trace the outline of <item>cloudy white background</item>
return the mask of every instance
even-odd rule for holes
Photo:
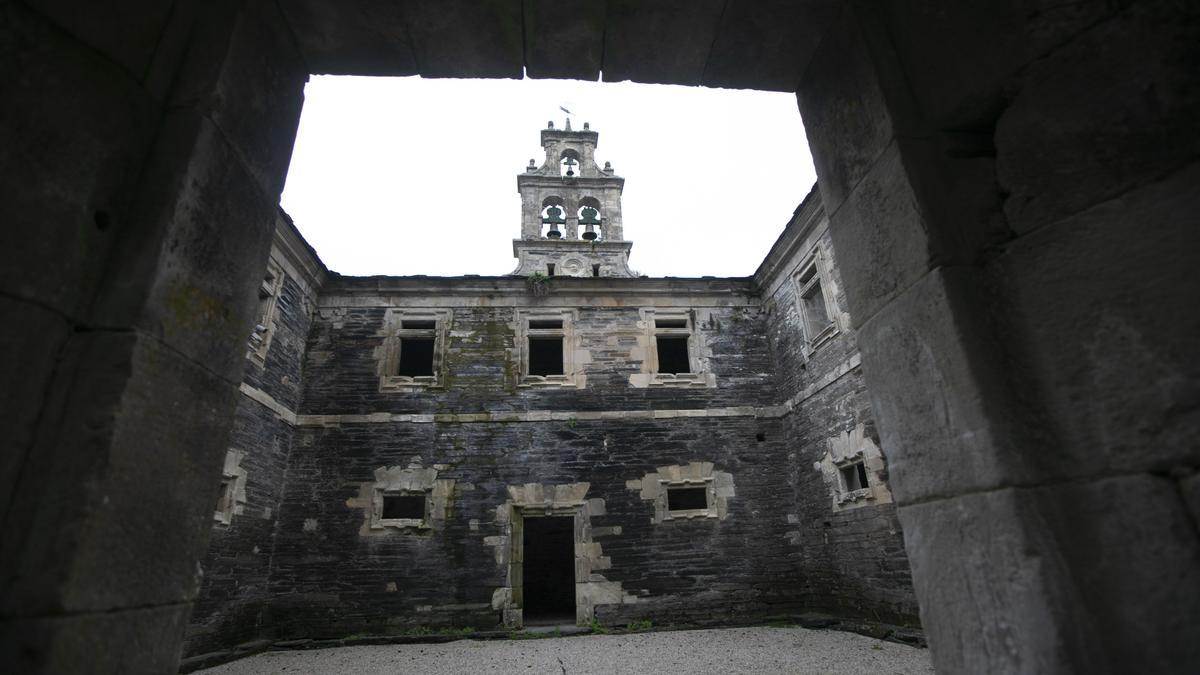
[[[597,162],[610,161],[617,174],[626,179],[623,203],[624,236],[633,242],[631,267],[650,276],[750,276],[816,179],[793,95],[623,83],[612,84],[539,80],[423,80],[416,78],[313,77],[305,90],[306,100],[282,204],[331,270],[346,274],[501,275],[514,270],[511,241],[520,231],[520,205],[515,179],[531,159],[544,160],[538,133],[551,118],[560,129],[566,116],[558,106],[573,110],[572,125],[578,130],[586,120],[599,135]]]

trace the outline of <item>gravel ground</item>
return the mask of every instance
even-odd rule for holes
[[[328,649],[268,652],[200,672],[216,675],[248,675],[316,673],[351,673],[358,675],[409,673],[425,675],[444,674],[514,673],[561,675],[646,673],[655,675],[805,673],[825,675],[869,673],[883,675],[933,674],[928,650],[877,640],[849,632],[760,627],[711,630],[657,632],[623,635],[593,635],[525,640],[463,640],[451,643],[363,646]]]

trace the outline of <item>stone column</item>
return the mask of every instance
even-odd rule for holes
[[[306,72],[273,2],[167,3],[160,9],[137,9],[136,21],[79,3],[60,3],[39,12],[5,2],[1,59],[17,77],[7,79],[3,113],[7,161],[0,168],[14,224],[5,228],[2,271],[3,344],[10,349],[0,386],[17,409],[0,472],[7,503],[0,543],[0,611],[4,625],[0,660],[19,672],[173,672],[209,532],[224,452],[244,363],[245,344],[298,118]]]
[[[1178,313],[1200,290],[1194,269],[1195,225],[1185,221],[1200,208],[1197,136],[1191,132],[1200,101],[1188,79],[1197,55],[1195,10],[1165,2],[1121,9],[1112,3],[1028,15],[1005,7],[932,9],[899,2],[844,6],[801,82],[799,100],[816,163],[902,522],[923,619],[938,672],[1186,672],[1200,661],[1200,562],[1195,513],[1189,515],[1183,495],[1195,500],[1198,418],[1189,411],[1197,399],[1196,312]]]

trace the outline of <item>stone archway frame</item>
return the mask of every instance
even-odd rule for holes
[[[523,627],[523,520],[532,517],[574,516],[576,625],[587,626],[593,621],[596,605],[634,603],[637,598],[624,592],[619,582],[610,581],[597,572],[611,567],[611,559],[604,555],[600,544],[592,540],[593,532],[590,517],[605,515],[604,499],[585,497],[591,484],[583,482],[557,485],[533,483],[507,487],[509,498],[497,507],[495,523],[501,534],[485,537],[485,543],[494,547],[497,566],[503,571],[505,584],[493,592],[492,608],[501,612],[504,625],[511,628]],[[611,534],[619,534],[618,528],[612,528]]]

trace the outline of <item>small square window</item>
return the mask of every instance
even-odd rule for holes
[[[708,509],[708,489],[704,487],[669,487],[667,491],[667,503],[668,511],[681,511],[704,510]]]
[[[434,365],[435,337],[405,337],[400,340],[400,353],[398,375],[407,377],[434,376]]]
[[[691,372],[688,350],[688,338],[680,336],[656,336],[658,359],[658,373],[686,374]]]
[[[540,376],[559,375],[564,374],[563,361],[563,337],[529,337],[529,365],[528,374]]]
[[[839,469],[844,483],[846,491],[850,492],[867,488],[869,485],[867,475],[863,462],[856,462],[856,463],[841,467]]]
[[[401,495],[384,495],[381,518],[387,520],[405,519],[410,520],[425,520],[426,500],[425,495]]]
[[[401,322],[401,327],[406,330],[432,330],[436,328],[436,320],[430,319],[403,319]]]

